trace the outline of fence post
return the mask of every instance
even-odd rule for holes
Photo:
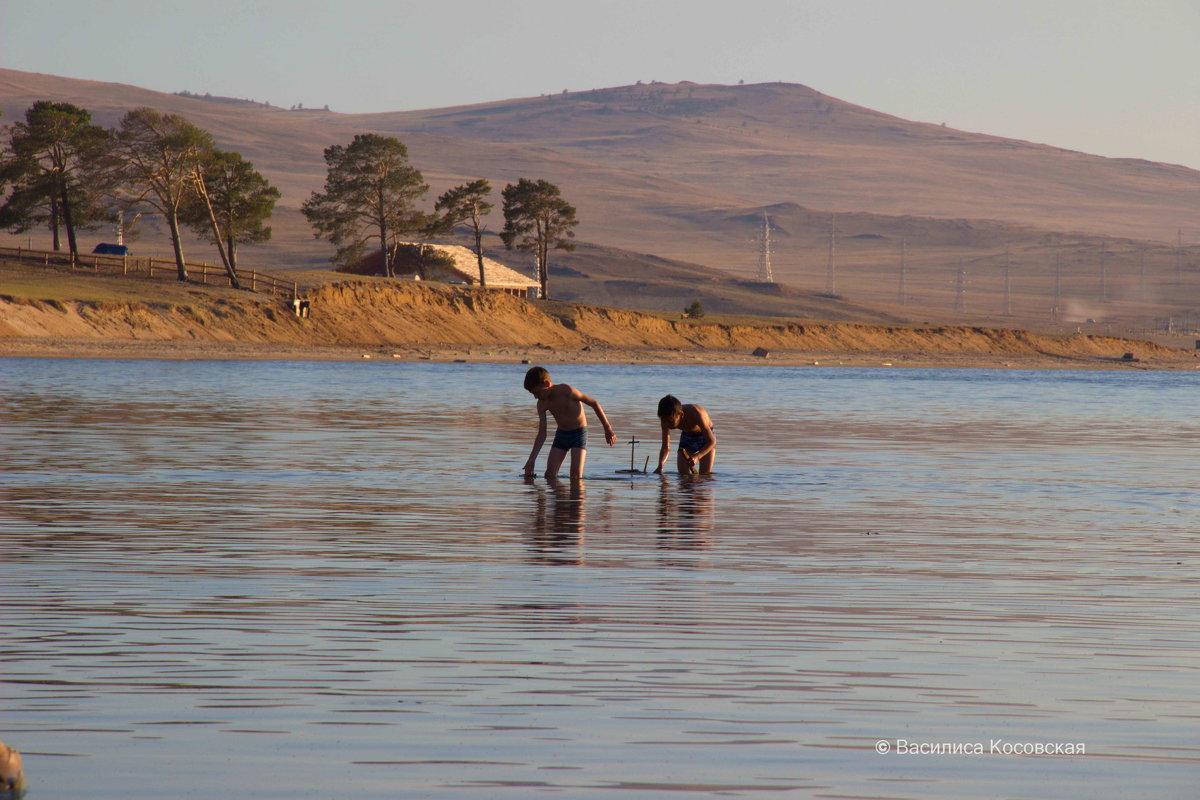
[[[256,292],[256,279],[257,275],[255,271],[251,269],[251,290]]]

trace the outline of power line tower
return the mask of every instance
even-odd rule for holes
[[[1175,276],[1177,281],[1182,279],[1183,261],[1182,230],[1181,228],[1177,230],[1177,246],[1175,252]]]
[[[956,294],[954,308],[955,313],[964,313],[965,309],[965,298],[966,272],[960,263],[956,279]]]
[[[898,295],[897,300],[898,304],[902,306],[906,305],[907,294],[906,283],[906,252],[907,246],[906,239],[902,239],[902,243],[899,270],[898,289]]]
[[[1101,303],[1106,305],[1109,301],[1108,293],[1107,270],[1107,264],[1106,259],[1107,251],[1106,247],[1102,244],[1099,258],[1100,272],[1100,285]]]
[[[1052,317],[1055,322],[1060,321],[1061,317],[1061,250],[1056,248],[1055,255],[1055,265],[1053,294]]]
[[[763,216],[763,226],[760,238],[760,248],[758,269],[755,281],[765,283],[774,283],[772,271],[771,259],[770,220],[764,211]]]
[[[831,214],[830,218],[829,239],[827,269],[826,294],[836,294],[836,228],[835,215]]]
[[[1140,252],[1139,281],[1139,295],[1140,301],[1144,303],[1147,299],[1146,282],[1146,247],[1141,247]]]
[[[1004,313],[1007,317],[1012,315],[1011,292],[1011,262],[1010,251],[1006,249],[1005,253],[1004,272]]]

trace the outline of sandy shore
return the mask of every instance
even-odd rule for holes
[[[580,349],[540,347],[490,346],[407,347],[391,345],[345,345],[331,346],[266,343],[131,339],[113,340],[49,338],[1,338],[0,357],[75,358],[338,361],[393,360],[412,361],[499,363],[644,363],[779,366],[1012,369],[1137,369],[1180,370],[1200,369],[1200,355],[1181,351],[1179,357],[1129,360],[1096,356],[1057,356],[1013,354],[884,353],[771,351],[765,358],[742,352],[713,349],[626,348],[597,345]]]

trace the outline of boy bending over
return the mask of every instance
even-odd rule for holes
[[[545,477],[554,478],[569,451],[571,457],[570,476],[572,480],[581,480],[586,456],[587,424],[583,405],[590,406],[603,427],[607,444],[612,447],[616,442],[616,436],[603,410],[597,401],[566,384],[552,384],[547,370],[542,367],[531,367],[526,374],[523,385],[537,400],[537,412],[539,416],[539,429],[524,469],[526,476],[533,475],[537,457],[547,437],[547,411],[553,416],[558,427],[547,459]]]
[[[682,404],[674,395],[667,395],[659,401],[657,414],[660,420],[662,437],[658,466],[654,473],[661,474],[670,451],[670,431],[677,428],[681,431],[677,466],[680,474],[692,474],[697,472],[697,464],[701,474],[711,474],[715,456],[716,440],[711,419],[704,407],[694,404]]]

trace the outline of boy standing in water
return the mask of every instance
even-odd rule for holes
[[[566,384],[552,384],[547,370],[542,367],[531,367],[526,374],[523,386],[537,398],[537,412],[539,416],[539,429],[524,471],[527,476],[533,475],[537,457],[547,437],[547,411],[553,416],[558,427],[548,456],[545,474],[547,478],[554,478],[569,451],[571,457],[570,475],[572,480],[581,480],[586,456],[587,423],[583,408],[584,404],[590,406],[603,426],[606,443],[610,446],[616,444],[616,436],[603,410],[597,401]]]
[[[658,466],[654,473],[661,474],[670,451],[670,431],[678,428],[681,432],[677,464],[680,474],[696,474],[698,464],[700,473],[711,474],[715,456],[716,441],[711,419],[703,406],[692,404],[682,404],[674,395],[667,395],[659,401],[657,414],[660,420],[662,437]]]

